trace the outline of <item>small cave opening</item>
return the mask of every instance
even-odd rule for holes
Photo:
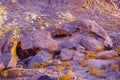
[[[21,43],[19,41],[16,48],[16,53],[18,57],[18,58],[22,60],[27,58],[31,56],[35,56],[40,50],[41,49],[37,48],[34,47],[30,49],[27,49],[23,50],[21,46]]]
[[[109,45],[108,46],[104,46],[104,50],[112,50],[114,48]]]
[[[63,34],[59,35],[56,35],[52,37],[54,38],[64,38],[68,36],[69,35]]]
[[[57,51],[55,51],[53,55],[53,59],[58,58],[60,58],[60,54],[62,52],[59,50]]]

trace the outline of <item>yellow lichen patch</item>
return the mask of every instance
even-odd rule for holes
[[[110,65],[112,66],[110,66],[112,70],[117,70],[120,66],[116,63],[112,64]]]
[[[12,3],[13,1],[13,3],[17,1],[18,0],[11,0]]]
[[[8,75],[8,70],[4,70],[0,72],[0,75],[4,77],[7,77]]]
[[[115,51],[120,51],[120,46],[116,46],[118,47],[115,47]]]
[[[87,59],[94,59],[95,58],[95,54],[93,53],[87,53],[85,57]]]
[[[90,66],[89,69],[90,74],[93,75],[97,76],[98,77],[105,78],[106,77],[105,72],[105,70],[100,70],[96,67],[94,66]]]
[[[60,72],[61,71],[64,69],[62,66],[58,65],[56,66],[56,70]]]
[[[88,9],[91,5],[92,7],[93,1],[94,0],[87,0],[83,6],[87,8]]]
[[[70,66],[72,64],[69,62],[62,62],[61,66],[62,65],[64,67]]]
[[[43,65],[39,64],[41,63],[36,62],[29,68],[32,69],[39,68],[43,68]]]
[[[94,75],[98,75],[100,73],[99,69],[95,68],[97,67],[91,66],[90,65],[89,70],[90,74]]]
[[[17,61],[18,57],[17,59],[16,49],[18,41],[16,37],[11,37],[13,38],[10,38],[8,42],[11,43],[13,43],[13,45],[11,49],[11,53],[12,57],[10,61],[9,62],[8,67],[13,67],[14,66],[15,67],[17,63]],[[14,63],[14,64],[13,65],[13,63]]]
[[[58,79],[61,80],[70,80],[71,76],[70,76],[67,74],[62,74],[58,76]]]
[[[77,61],[81,64],[82,67],[86,67],[87,65],[86,61],[84,60],[79,60],[81,61]]]

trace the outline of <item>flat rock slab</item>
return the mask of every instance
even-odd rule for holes
[[[115,61],[113,60],[106,60],[94,59],[91,59],[87,60],[87,66],[93,66],[99,68],[99,69],[103,67],[103,65],[107,66]]]
[[[107,51],[101,52],[96,54],[95,58],[100,59],[111,59],[115,57],[118,57],[118,53],[113,50],[109,51]]]

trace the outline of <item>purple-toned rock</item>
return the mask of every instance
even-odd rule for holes
[[[95,57],[95,58],[100,59],[112,59],[114,57],[118,57],[117,51],[116,53],[114,50],[110,50],[112,51],[106,51],[97,53]]]
[[[87,62],[87,66],[94,66],[100,69],[101,68],[104,66],[107,66],[114,62],[114,60],[106,60],[94,59],[90,59],[85,62]]]
[[[39,30],[41,31],[35,31],[30,33],[26,35],[21,38],[20,37],[21,46],[23,50],[28,49],[32,49],[33,47],[41,49],[47,50],[51,52],[52,51],[56,51],[58,47],[57,44],[57,42],[56,41],[52,39],[51,35],[48,31],[44,30]]]
[[[94,38],[92,37],[87,36],[83,38],[82,38],[81,42],[83,46],[84,47],[88,50],[100,50],[104,48],[104,44],[103,46],[102,43],[98,41]]]
[[[85,56],[85,54],[83,53],[81,53],[77,51],[75,51],[73,56],[73,60],[78,61],[84,60]]]
[[[70,50],[66,49],[61,49],[61,53],[60,54],[61,60],[66,61],[67,60],[71,60],[73,58],[74,52]]]
[[[22,73],[22,69],[18,68],[10,68],[12,69],[8,69],[8,73],[7,77],[12,78],[21,77],[22,75],[21,71]]]
[[[16,52],[17,42],[17,38],[14,37],[14,36],[10,36],[2,40],[5,40],[2,45],[1,48],[0,61],[4,64],[5,68],[7,68],[16,67],[18,58],[17,57]]]
[[[58,45],[60,49],[63,48],[70,49],[75,47],[76,45],[77,44],[68,40],[61,40],[63,41],[59,41],[58,44]]]
[[[53,55],[52,57],[52,54],[48,53],[47,52],[42,50],[43,51],[41,51],[34,56],[30,61],[28,64],[29,69],[32,65],[33,66],[35,63],[40,63],[41,64],[47,62],[52,59]]]
[[[92,33],[92,34],[102,38],[104,39],[104,42],[103,42],[105,46],[109,46],[112,47],[113,45],[111,38],[109,37],[107,33],[102,27],[103,26],[101,26],[94,21],[86,19],[81,19],[83,20],[78,20],[71,23],[79,27],[79,30],[80,28],[83,32]],[[96,34],[97,34],[98,35],[96,35]]]

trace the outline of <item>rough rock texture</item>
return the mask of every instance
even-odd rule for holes
[[[74,52],[67,49],[61,49],[61,51],[60,56],[63,61],[66,60],[71,60],[73,58]]]
[[[3,63],[4,62],[0,62],[0,71],[4,69],[5,67]]]
[[[53,80],[57,78],[61,80],[120,80],[120,66],[119,62],[120,44],[119,46],[120,38],[120,11],[119,0],[0,0],[0,80],[34,80],[41,79],[39,80],[46,79]],[[20,40],[17,42],[16,38],[10,39],[9,35],[15,36]],[[18,61],[16,57],[19,57]]]
[[[44,30],[38,30],[40,31],[35,31],[28,34],[24,36],[20,39],[22,49],[24,50],[25,49],[29,49],[34,47],[37,48],[46,50],[51,51],[56,51],[58,46],[57,47],[57,42],[54,40],[52,38],[50,33]]]
[[[29,62],[28,65],[29,69],[31,67],[36,63],[42,64],[46,63],[46,65],[48,61],[52,59],[52,55],[51,54],[46,52],[47,51],[42,51],[38,52]]]
[[[5,43],[2,45],[1,50],[0,59],[2,63],[3,61],[3,63],[6,68],[15,67],[17,65],[17,61],[18,59],[16,54],[17,40],[15,37],[10,37],[6,39],[5,38]]]
[[[83,38],[81,42],[83,46],[84,47],[88,50],[99,50],[104,48],[104,47],[100,42],[95,39],[91,37],[86,36],[86,37]]]
[[[96,54],[95,58],[100,59],[111,59],[115,57],[118,57],[118,53],[113,50],[109,51],[107,51],[101,52]]]
[[[95,59],[91,59],[87,60],[87,65],[90,66],[94,66],[100,69],[101,68],[105,65],[106,66],[107,66],[114,62],[114,60],[103,60],[97,59],[99,60]]]
[[[81,53],[77,51],[75,51],[73,56],[73,60],[78,61],[84,60],[85,56],[85,54],[83,53]]]

